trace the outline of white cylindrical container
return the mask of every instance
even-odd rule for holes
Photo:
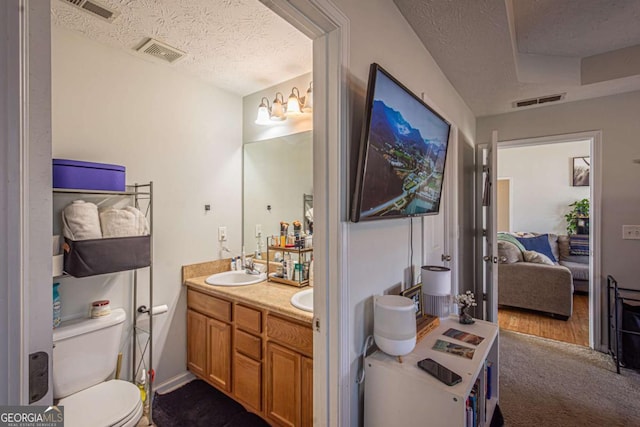
[[[374,296],[374,340],[378,347],[384,352],[393,356],[402,356],[410,353],[414,349],[416,342],[416,321],[414,304],[412,300],[403,296],[393,295],[384,295],[382,296]]]
[[[421,269],[422,287],[424,299],[424,313],[443,318],[448,317],[451,311],[451,272],[449,268],[440,266],[423,266]]]

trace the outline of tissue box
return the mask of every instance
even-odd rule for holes
[[[53,188],[59,188],[89,190],[120,191],[125,191],[125,166],[64,159],[53,159]]]

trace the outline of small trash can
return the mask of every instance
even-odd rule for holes
[[[640,335],[625,332],[621,332],[621,336],[622,348],[621,361],[625,368],[640,369]],[[625,303],[622,303],[622,319],[621,326],[624,331],[630,331],[640,333],[640,305],[633,305]]]

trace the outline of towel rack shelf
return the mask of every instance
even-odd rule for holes
[[[153,182],[148,183],[128,185],[125,191],[109,191],[59,188],[53,188],[54,200],[54,212],[58,209],[78,196],[94,201],[99,205],[106,201],[120,201],[122,197],[130,199],[127,203],[131,203],[144,214],[149,223],[149,236],[140,236],[148,239],[144,249],[145,262],[138,264],[146,266],[133,269],[133,280],[131,308],[129,314],[132,324],[132,332],[131,347],[129,353],[131,357],[131,381],[135,383],[143,367],[146,371],[148,376],[146,383],[148,388],[147,393],[147,400],[145,404],[148,408],[147,417],[149,425],[153,425],[154,368],[153,363],[153,310],[149,310],[141,315],[138,311],[140,289],[143,276],[144,282],[148,282],[148,297],[142,302],[153,308]],[[148,274],[139,275],[140,270],[148,268]],[[74,276],[65,274],[59,278],[75,278]],[[103,239],[107,240],[130,239],[132,238],[121,238]],[[62,232],[54,228],[54,234]],[[130,267],[119,271],[131,270]],[[144,322],[141,327],[140,322]]]

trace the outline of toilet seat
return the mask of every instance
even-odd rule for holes
[[[65,427],[83,427],[87,426],[98,427],[124,427],[135,426],[142,416],[143,408],[140,396],[140,390],[132,383],[120,380],[110,380],[96,385],[61,399],[58,404],[64,407],[64,413]]]

